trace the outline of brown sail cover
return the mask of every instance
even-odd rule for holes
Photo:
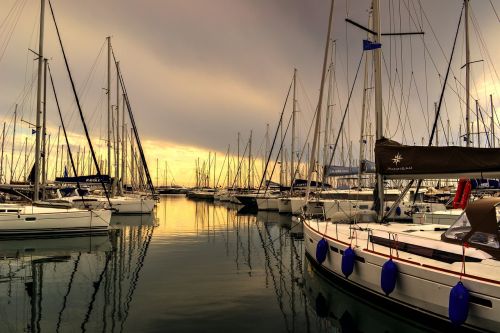
[[[377,172],[390,178],[445,178],[446,175],[452,176],[487,176],[491,177],[500,174],[500,148],[478,148],[451,146],[440,147],[430,146],[407,146],[391,140],[385,138],[376,141],[375,158]]]

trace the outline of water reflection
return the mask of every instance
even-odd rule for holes
[[[17,240],[0,240],[0,332],[65,332],[70,331],[93,332],[107,332],[122,331],[129,313],[130,306],[154,227],[151,218],[145,220],[143,225],[136,219],[128,217],[120,218],[109,235]]]
[[[419,332],[411,326],[419,326],[385,312],[326,281],[314,271],[305,257],[301,225],[290,217],[273,212],[241,213],[238,206],[189,200],[179,196],[162,198],[155,215],[121,216],[113,217],[109,236],[13,241],[0,241],[0,332],[164,332],[222,332],[269,332]]]

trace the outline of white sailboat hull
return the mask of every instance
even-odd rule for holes
[[[110,207],[109,203],[111,203],[111,207],[114,212],[120,214],[150,214],[153,210],[156,204],[156,200],[143,197],[134,197],[118,196],[109,198],[109,202],[105,197],[93,196],[84,196],[83,198],[80,196],[73,196],[69,197],[65,197],[54,201],[71,203],[73,207],[83,209],[101,209]]]
[[[290,198],[286,197],[288,198],[280,198],[278,202],[278,209],[279,213],[284,214],[291,214],[292,211]]]
[[[258,209],[259,210],[278,211],[278,207],[279,197],[258,197],[256,198]]]
[[[156,202],[154,199],[142,198],[118,197],[110,198],[111,203],[113,211],[119,214],[150,214],[153,210],[155,206]]]
[[[67,209],[39,207],[33,206],[0,205],[0,237],[24,236],[56,235],[79,234],[93,232],[107,232],[111,217],[111,211],[107,210],[82,210],[74,208]]]
[[[388,248],[368,242],[367,233],[358,231],[353,240],[349,238],[349,225],[343,224],[335,225],[330,223],[327,227],[324,222],[320,222],[313,220],[305,220],[304,225],[304,238],[306,246],[306,254],[318,267],[334,277],[377,296],[428,315],[448,321],[448,302],[451,288],[459,281],[462,262],[456,262],[452,264],[438,263],[434,260],[400,252],[397,258],[393,258],[399,270],[396,287],[390,296],[386,296],[380,286],[382,266],[390,257]],[[492,278],[488,279],[477,271],[470,268],[478,263],[466,263],[471,275],[461,277],[462,281],[477,302],[470,302],[469,315],[464,326],[478,327],[496,332],[500,331],[500,319],[497,314],[500,307],[500,284]],[[344,277],[341,267],[342,254],[351,242],[357,258],[353,272],[348,278]],[[318,263],[315,256],[317,244],[324,237],[328,243],[328,250],[326,259],[322,264]]]

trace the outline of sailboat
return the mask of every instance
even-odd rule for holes
[[[45,235],[76,234],[100,232],[106,232],[109,226],[111,215],[110,210],[85,210],[74,208],[53,208],[57,206],[39,201],[40,187],[41,135],[42,137],[41,125],[42,103],[42,71],[44,63],[43,49],[45,0],[41,0],[40,41],[39,39],[38,64],[38,75],[36,131],[35,160],[34,173],[34,187],[32,204],[28,205],[14,204],[0,204],[0,237],[11,237],[15,236],[26,237]]]
[[[384,222],[382,210],[359,216],[363,218],[370,217],[374,222],[354,220],[350,223],[333,223],[329,220],[304,219],[304,236],[306,247],[306,255],[314,266],[333,281],[345,283],[366,297],[373,297],[387,304],[409,311],[414,314],[449,324],[446,330],[456,329],[460,326],[470,329],[495,332],[500,331],[500,319],[497,312],[500,307],[500,235],[498,225],[500,214],[500,198],[482,198],[470,203],[453,225],[390,223]],[[376,46],[373,51],[375,55],[375,100],[377,119],[377,140],[375,151],[379,203],[383,208],[384,198],[383,179],[420,179],[486,176],[500,177],[500,148],[444,147],[427,147],[405,146],[382,137],[381,106],[381,49],[380,40],[379,1],[373,0],[373,8]],[[464,4],[467,21],[468,0]]]
[[[122,173],[120,178],[119,164],[118,161],[120,155],[118,145],[115,148],[115,171],[116,175],[115,180],[112,185],[112,194],[117,189],[118,195],[114,195],[107,197],[85,193],[80,190],[75,190],[74,194],[69,196],[61,196],[56,200],[66,202],[77,208],[99,207],[100,208],[107,207],[112,209],[113,213],[120,214],[151,214],[156,205],[156,201],[154,197],[154,188],[152,185],[146,163],[143,158],[143,153],[139,142],[138,142],[144,166],[150,187],[153,193],[153,197],[139,194],[129,195],[124,194],[120,183],[124,176],[124,159],[122,162]],[[110,84],[111,76],[110,72],[111,66],[111,59],[114,55],[111,44],[110,37],[107,37],[108,61],[108,86],[107,90],[108,110],[108,171],[111,172],[111,161],[112,157],[111,150],[111,123]],[[129,109],[129,114],[135,133],[136,140],[139,134],[137,133],[130,109],[130,104],[128,100],[122,75],[119,68],[119,63],[114,58],[117,74],[117,106],[120,98],[119,90],[120,86],[124,92],[123,96],[124,100],[123,113],[123,119],[125,119],[125,109]],[[125,134],[124,125],[121,132]],[[125,146],[122,138],[123,150]],[[123,160],[124,154],[121,155]]]

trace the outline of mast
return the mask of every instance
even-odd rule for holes
[[[41,135],[41,114],[42,110],[41,107],[42,89],[42,75],[43,57],[44,23],[45,4],[45,0],[41,0],[40,21],[39,45],[38,56],[38,66],[37,93],[36,116],[36,134],[35,157],[35,164],[34,187],[34,191],[33,200],[38,202],[39,198],[39,192],[40,172],[39,174]]]
[[[323,151],[323,164],[322,162],[323,175],[322,179],[326,179],[327,175],[326,170],[328,162],[328,145],[330,140],[331,120],[331,114],[332,110],[331,110],[333,95],[332,89],[333,85],[333,57],[334,51],[333,53],[333,48],[335,41],[331,41],[330,44],[331,51],[330,54],[330,62],[328,72],[329,75],[328,80],[327,105],[326,107],[325,124]]]
[[[47,81],[47,69],[48,61],[45,57],[44,62],[44,77],[43,100],[43,108],[42,135],[41,159],[42,163],[41,175],[42,179],[41,181],[42,187],[42,198],[44,201],[45,197],[46,173],[47,163],[47,152],[46,135],[47,137],[46,130],[46,103]]]
[[[494,113],[494,108],[493,103],[492,94],[490,94],[490,98],[491,116],[491,148],[495,148],[495,138]]]
[[[295,169],[294,165],[295,163],[294,159],[295,151],[295,138],[296,116],[296,78],[297,70],[298,69],[294,68],[293,83],[293,93],[292,114],[292,123],[291,144],[291,167],[290,169],[291,173],[290,184],[292,189],[293,182],[295,177]]]
[[[110,92],[111,86],[111,47],[110,36],[107,37],[108,53],[107,79],[107,172],[110,177],[111,175],[111,96]]]
[[[251,161],[252,141],[252,130],[250,130],[249,145],[248,164],[248,189],[251,189],[252,169]]]
[[[308,173],[307,187],[306,194],[306,201],[308,201],[310,192],[310,186],[312,178],[312,174],[316,163],[316,154],[318,142],[318,138],[320,129],[321,121],[321,110],[326,72],[326,68],[328,56],[329,45],[331,32],[333,13],[334,4],[334,0],[332,0],[331,5],[329,17],[328,29],[325,48],[321,81],[319,97],[316,118],[315,130],[314,134],[313,145],[311,151],[311,155]]]
[[[438,146],[439,146],[439,126],[436,126],[436,138],[435,145]],[[436,102],[434,103],[435,111],[435,115],[437,116],[438,111],[438,107]]]
[[[465,65],[466,69],[466,147],[470,147],[470,56],[469,33],[469,0],[464,0],[465,12],[465,29],[466,63]]]
[[[26,182],[28,181],[27,176],[27,155],[28,145],[27,141],[28,139],[29,138],[25,137],[25,144],[24,161],[24,181]]]
[[[13,166],[14,160],[14,150],[15,144],[16,128],[17,116],[17,112],[18,104],[15,105],[14,116],[13,133],[13,137],[11,155],[11,169],[10,182],[11,184],[14,178],[14,164]]]
[[[374,67],[375,75],[375,102],[376,124],[376,139],[379,140],[383,138],[383,127],[382,120],[383,122],[382,107],[382,88],[381,65],[381,48],[376,48],[374,51],[375,69]],[[376,32],[374,43],[381,43],[381,27],[380,23],[379,0],[373,0],[373,25]],[[384,211],[384,189],[383,178],[381,174],[377,173],[377,185],[379,204],[379,217],[382,218]]]
[[[135,153],[133,137],[134,133],[133,132],[133,128],[131,128],[130,139],[130,146],[131,150],[130,155],[131,162],[130,171],[131,181],[131,185],[134,186],[136,182],[136,178],[135,157]]]
[[[241,164],[240,163],[240,132],[238,132],[237,139],[237,154],[238,160],[237,165]],[[240,187],[241,185],[241,172],[238,172],[238,182],[237,187]]]
[[[3,168],[4,162],[3,164],[4,158],[4,152],[5,134],[5,128],[6,124],[4,121],[3,125],[2,138],[1,151],[0,170],[0,183],[1,183],[4,176]]]
[[[61,126],[59,126],[58,131],[57,141],[56,152],[56,159],[54,173],[54,181],[57,176],[58,174],[57,170],[58,172],[59,154],[60,134]]]
[[[366,143],[364,134],[365,130],[366,107],[367,102],[368,80],[368,70],[369,56],[370,52],[365,52],[364,80],[363,88],[362,105],[361,127],[360,132],[359,151],[359,155],[358,186],[358,190],[361,191],[362,187],[362,181],[363,163],[364,151]],[[370,12],[368,21],[368,25],[371,29],[371,14]],[[369,41],[370,39],[370,34],[366,34]]]
[[[118,194],[120,195],[122,194],[120,176],[120,110],[119,106],[120,104],[120,98],[121,96],[119,92],[120,90],[120,83],[118,74],[119,72],[119,61],[116,61],[117,76],[116,85],[116,124],[116,134],[115,157],[115,174]]]
[[[266,173],[267,173],[265,165],[266,165],[265,161],[267,160],[267,157],[269,153],[269,125],[267,122],[266,127],[265,142],[266,144],[264,156],[264,158],[262,161],[262,170],[263,178],[266,179],[267,177]]]
[[[228,156],[227,163],[227,188],[229,191],[230,183],[230,145],[228,145],[228,149],[227,156]]]
[[[123,97],[122,116],[122,144],[121,169],[121,179],[120,188],[122,192],[123,190],[123,185],[125,184],[126,178],[126,155],[127,151],[126,142],[126,134],[125,113],[125,106],[126,108],[125,97],[123,93],[122,99]]]
[[[284,156],[283,151],[280,150],[279,152],[280,158],[280,186],[284,186],[285,184],[284,177],[285,179],[283,170],[284,168]],[[283,130],[283,123],[280,123],[279,126],[280,126],[280,130],[281,146],[282,146],[284,141]]]
[[[476,115],[477,131],[477,141],[478,147],[479,149],[481,145],[480,138],[480,130],[479,113],[480,112],[479,107],[478,100],[475,100],[476,111]]]

